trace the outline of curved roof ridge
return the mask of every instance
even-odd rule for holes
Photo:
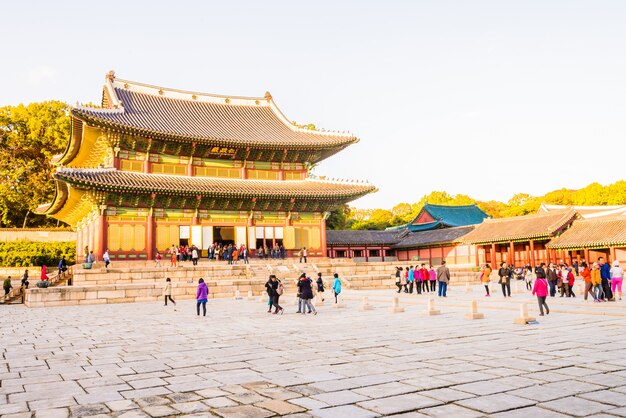
[[[320,129],[309,129],[298,126],[291,122],[277,106],[271,94],[267,90],[263,97],[229,95],[225,95],[170,88],[118,78],[115,76],[115,72],[111,70],[106,74],[104,87],[108,92],[114,108],[124,112],[124,104],[117,95],[116,89],[124,90],[156,97],[164,97],[172,99],[193,102],[202,102],[225,105],[256,107],[269,107],[278,119],[286,126],[293,131],[324,136],[335,136],[350,138],[354,138],[354,143],[359,141],[350,131],[344,131]],[[88,108],[91,112],[95,109],[100,112],[103,108]]]
[[[542,217],[546,217],[560,215],[558,214],[564,215],[572,211],[576,210],[569,206],[562,209],[560,209],[544,213],[534,213],[523,215],[517,216],[513,216],[498,218],[486,218],[483,222],[495,223],[504,222],[519,219],[533,218]]]
[[[462,208],[478,206],[477,203],[470,204],[464,205],[454,205],[436,204],[426,203],[425,202],[424,207],[430,206],[437,207],[456,208]]]

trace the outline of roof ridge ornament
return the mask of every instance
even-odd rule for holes
[[[266,91],[264,96],[266,100],[270,101],[272,100],[272,96],[269,91]]]
[[[115,71],[113,70],[109,70],[106,75],[105,77],[105,81],[113,81],[115,78]]]

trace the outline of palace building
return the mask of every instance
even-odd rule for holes
[[[119,79],[111,71],[106,76],[102,94],[102,107],[76,107],[71,110],[72,129],[69,143],[64,153],[54,158],[56,193],[53,202],[39,207],[37,211],[70,224],[77,232],[77,254],[82,255],[87,247],[99,258],[107,248],[114,259],[152,259],[157,251],[165,252],[171,245],[194,245],[205,250],[214,242],[247,245],[252,253],[261,246],[284,245],[289,255],[305,246],[312,256],[326,256],[326,218],[333,207],[351,201],[376,190],[373,185],[362,182],[329,180],[308,174],[313,166],[359,140],[351,134],[308,129],[295,125],[282,114],[269,93],[262,97],[236,97],[175,90]]]

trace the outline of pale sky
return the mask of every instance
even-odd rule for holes
[[[327,129],[352,131],[361,141],[319,165],[317,174],[340,178],[367,179],[379,188],[379,192],[352,203],[359,208],[390,208],[401,201],[414,202],[434,189],[466,194],[481,200],[507,200],[517,191],[538,195],[557,188],[579,188],[595,181],[608,184],[624,178],[626,120],[626,2],[593,0],[483,1],[181,1],[22,1],[1,2],[0,106],[52,99],[70,102],[99,102],[105,73],[112,68],[120,78],[187,90],[233,95],[262,96],[268,89],[287,118]]]

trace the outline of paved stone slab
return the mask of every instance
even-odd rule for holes
[[[448,404],[444,405],[420,410],[419,412],[426,414],[427,416],[439,418],[446,418],[450,417],[459,418],[474,418],[483,416],[484,414],[480,412],[462,407],[458,405]]]
[[[274,413],[264,409],[249,405],[243,405],[217,409],[213,411],[222,417],[227,418],[265,418],[274,415]]]
[[[456,403],[462,406],[480,411],[485,413],[492,414],[498,412],[516,409],[535,405],[536,402],[520,397],[504,393],[505,394],[497,394],[463,400],[457,401]]]
[[[362,407],[384,415],[401,413],[403,412],[412,411],[441,404],[441,402],[431,398],[418,394],[404,394],[406,395],[401,395],[361,402],[357,404]]]
[[[370,411],[366,410],[353,405],[345,405],[341,406],[318,410],[314,410],[310,412],[312,416],[316,417],[325,418],[335,418],[339,417],[346,418],[370,418],[379,416],[380,415]]]
[[[614,408],[612,406],[581,398],[575,397],[565,397],[567,398],[558,399],[540,404],[538,406],[571,416],[585,416],[606,411]]]

